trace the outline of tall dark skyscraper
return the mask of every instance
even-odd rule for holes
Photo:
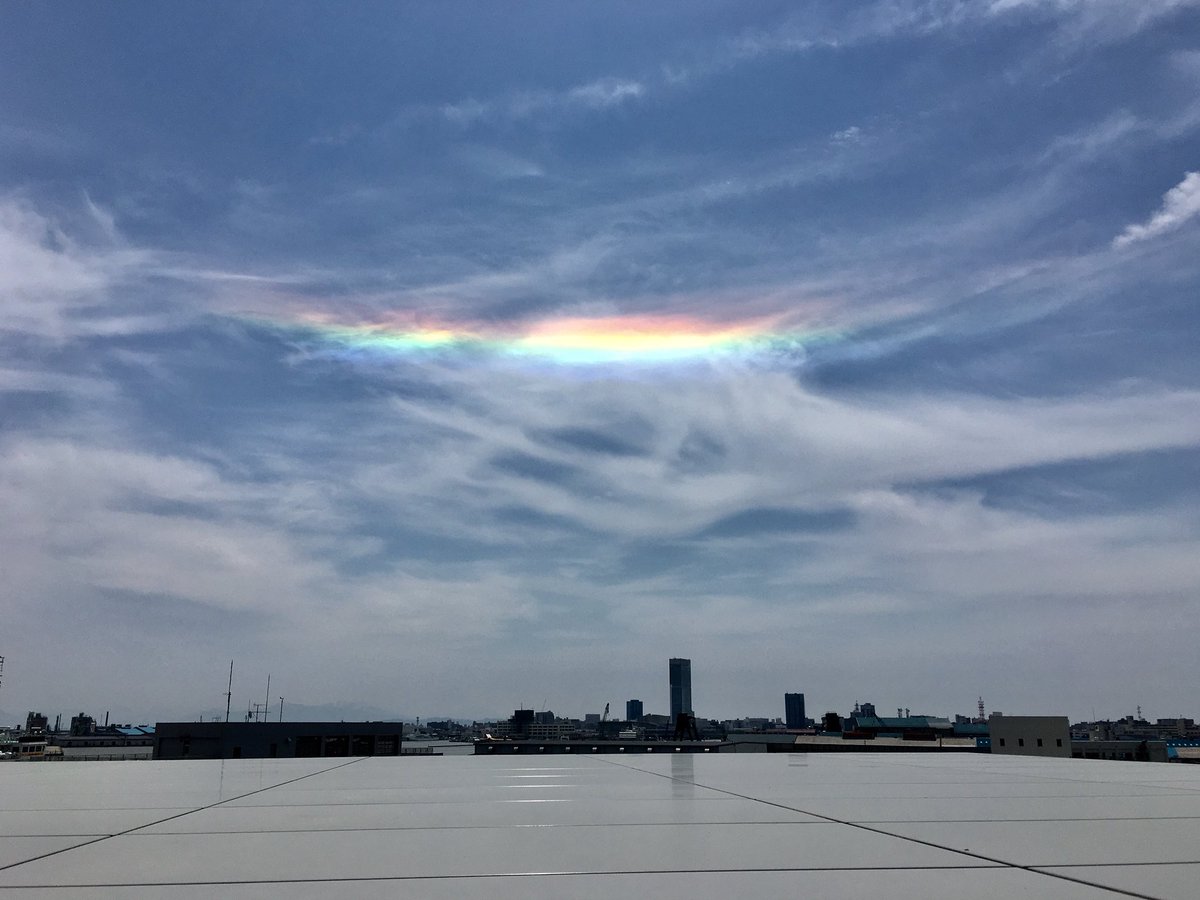
[[[786,729],[798,729],[806,727],[807,723],[805,712],[805,699],[803,693],[785,693],[785,715]]]
[[[626,706],[626,721],[638,721],[644,714],[643,705],[642,701],[637,699],[632,699],[627,701]]]
[[[670,709],[671,720],[675,721],[680,713],[694,714],[692,707],[690,659],[680,658],[669,658]]]

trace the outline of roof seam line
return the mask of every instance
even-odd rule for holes
[[[62,854],[78,848],[134,833],[142,829],[162,824],[195,813],[211,809],[218,806],[291,784],[354,764],[366,757],[360,757],[341,764],[249,792],[233,797],[226,798],[213,803],[140,825],[112,834],[100,836],[95,839],[1,866],[0,871],[4,871]]]
[[[890,837],[998,865],[1088,886],[1141,900],[1162,900],[1153,896],[1100,884],[1060,873],[1043,871],[1033,867],[941,845],[934,842],[892,833],[885,830],[813,812],[699,783],[693,780],[678,778],[672,775],[650,771],[597,756],[597,760],[607,762],[613,765],[663,778],[679,783],[705,788],[750,801],[811,816],[864,831]]]

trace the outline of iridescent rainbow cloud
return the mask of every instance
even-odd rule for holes
[[[521,327],[472,324],[421,323],[385,317],[367,321],[345,322],[325,313],[304,313],[287,323],[276,320],[269,324],[295,330],[344,352],[401,355],[459,352],[505,358],[541,360],[563,365],[596,365],[621,363],[658,365],[718,358],[743,358],[763,356],[792,356],[808,345],[834,340],[839,335],[827,330],[791,330],[780,327],[777,319],[758,319],[734,323],[706,321],[695,317],[678,315],[616,315],[593,317],[560,317],[525,323]]]

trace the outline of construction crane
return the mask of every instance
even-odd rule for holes
[[[603,713],[600,720],[601,723],[607,722],[609,714],[610,708],[610,703],[606,702]]]

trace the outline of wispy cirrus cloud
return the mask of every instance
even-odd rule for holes
[[[808,8],[770,26],[751,27],[684,57],[662,63],[661,74],[664,84],[678,87],[746,63],[774,56],[799,54],[822,50],[842,50],[886,40],[937,34],[962,29],[984,29],[995,23],[1011,23],[1022,18],[1035,18],[1054,27],[1051,33],[1059,44],[1079,45],[1089,41],[1109,43],[1127,39],[1174,12],[1198,5],[1196,0],[994,0],[990,4],[973,0],[887,0],[868,4],[846,5],[834,12],[818,7]]]
[[[1145,222],[1128,225],[1120,235],[1113,239],[1113,246],[1119,248],[1154,238],[1179,228],[1200,214],[1200,172],[1188,172],[1182,181],[1164,194],[1162,206]]]
[[[1193,8],[1199,5],[1196,0],[994,0],[985,7],[990,15],[1002,15],[1018,12],[1041,12],[1073,17],[1090,24],[1105,23],[1112,27],[1118,27],[1118,32],[1128,34],[1145,27],[1164,16],[1186,8]],[[983,5],[957,2],[950,4],[959,8]]]
[[[879,41],[971,29],[980,30],[1024,16],[1052,23],[1057,44],[1075,47],[1090,42],[1116,42],[1131,37],[1178,10],[1200,5],[1200,0],[996,0],[989,4],[960,0],[887,0],[836,12],[814,8],[783,18],[768,26],[751,27],[694,45],[678,47],[655,67],[645,67],[629,75],[606,75],[568,87],[533,87],[490,96],[468,96],[442,104],[413,106],[401,110],[384,129],[437,119],[464,128],[504,123],[528,123],[547,117],[610,111],[688,88],[721,73],[755,61],[822,50],[846,50]],[[375,131],[359,122],[348,122],[309,138],[310,146],[343,147]]]
[[[163,330],[206,313],[219,285],[281,286],[312,283],[319,273],[262,274],[215,267],[186,253],[166,251],[128,240],[122,233],[113,212],[97,203],[85,190],[78,207],[52,211],[22,198],[0,198],[0,293],[5,297],[0,331],[56,341],[68,341],[87,336],[145,333]],[[200,304],[180,302],[173,291],[148,293],[146,283],[158,279],[197,287],[205,298]]]
[[[119,320],[130,321],[128,309],[117,314],[108,304],[107,292],[128,273],[145,265],[149,257],[144,251],[121,244],[115,237],[112,220],[86,197],[86,212],[79,227],[70,227],[24,200],[9,198],[0,200],[0,291],[4,296],[3,317],[0,321],[0,330],[57,339],[84,332],[102,333],[118,325]],[[88,230],[99,233],[99,240],[89,240]]]
[[[3,620],[24,647],[58,642],[61,690],[29,703],[84,708],[136,691],[163,710],[203,709],[213,659],[263,659],[298,698],[351,693],[390,707],[396,678],[425,687],[409,712],[496,713],[551,677],[551,706],[577,714],[596,688],[637,697],[659,681],[662,647],[705,661],[704,714],[746,714],[778,688],[799,645],[814,648],[813,695],[838,705],[886,685],[949,713],[961,699],[944,675],[957,658],[974,672],[1031,672],[978,685],[1027,710],[1043,701],[1046,659],[1064,660],[1122,703],[1132,690],[1103,666],[1115,640],[1156,663],[1163,703],[1182,697],[1177,667],[1196,640],[1200,387],[1194,352],[1195,221],[1196,52],[1180,50],[1187,2],[812,1],[786,9],[739,4],[684,22],[650,7],[627,12],[639,32],[603,13],[512,65],[530,37],[520,7],[492,23],[429,12],[445,44],[369,10],[285,53],[246,54],[234,80],[213,72],[203,96],[174,92],[178,53],[147,58],[146,89],[106,69],[44,55],[0,53],[28,121],[0,127],[7,199],[0,207],[0,555],[16,601]],[[343,332],[412,328],[558,341],[652,333],[685,341],[760,320],[768,335],[819,336],[765,359],[702,352],[659,366],[506,355],[459,341],[452,353],[411,352],[404,340],[354,345]],[[129,671],[93,673],[95,644],[143,643],[169,651],[175,679],[155,678],[141,653],[122,657]],[[59,134],[57,119],[101,139],[64,151],[34,137]],[[175,14],[111,32],[122,54]],[[279,88],[272,112],[244,88],[247,77]],[[93,78],[113,104],[82,106],[76,96]],[[1055,711],[1086,709],[1078,691],[1054,696]],[[850,665],[836,652],[849,632],[864,650]],[[937,667],[920,664],[932,639],[944,650]]]
[[[465,127],[481,122],[496,121],[524,121],[538,116],[579,112],[597,112],[613,109],[643,97],[647,88],[640,81],[615,77],[603,77],[567,89],[554,91],[541,89],[516,92],[497,98],[481,100],[470,98],[441,106],[440,113],[446,120]]]

